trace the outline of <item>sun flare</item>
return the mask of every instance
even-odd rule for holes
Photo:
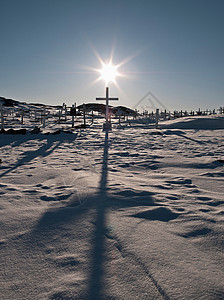
[[[91,86],[94,85],[100,81],[104,81],[106,86],[110,83],[114,84],[116,87],[120,89],[120,88],[117,82],[117,77],[127,78],[130,77],[127,72],[120,71],[120,68],[128,62],[132,60],[138,54],[134,54],[127,57],[117,64],[113,64],[113,60],[114,48],[111,49],[111,54],[109,58],[105,61],[101,58],[100,54],[96,51],[95,47],[91,45],[92,50],[99,62],[101,68],[95,68],[87,66],[83,67],[89,71],[92,71],[99,74],[99,77],[94,80],[91,84]]]
[[[110,82],[112,82],[114,83],[116,79],[116,75],[117,77],[119,74],[117,70],[117,66],[114,66],[112,63],[106,64],[103,63],[102,65],[102,69],[100,70],[99,71],[100,75],[102,76],[99,78],[104,80],[106,84]]]

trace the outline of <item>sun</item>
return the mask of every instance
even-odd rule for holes
[[[110,81],[111,82],[115,83],[117,75],[118,77],[119,75],[119,74],[117,70],[118,66],[113,65],[112,63],[107,63],[109,64],[102,63],[102,68],[99,70],[100,76],[101,74],[100,79],[103,79],[107,85]]]
[[[91,87],[100,81],[104,81],[106,86],[108,86],[110,82],[111,83],[115,85],[116,87],[120,89],[120,88],[117,82],[117,77],[121,77],[126,78],[130,77],[127,72],[124,73],[119,69],[128,62],[134,59],[137,55],[138,54],[134,54],[129,56],[124,59],[119,63],[115,65],[113,62],[114,47],[112,47],[110,57],[106,60],[104,61],[93,45],[90,45],[91,48],[93,52],[98,60],[100,64],[100,69],[96,68],[87,66],[83,66],[84,68],[85,69],[91,72],[100,74],[98,75],[100,76],[90,83]]]

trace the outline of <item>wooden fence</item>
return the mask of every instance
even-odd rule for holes
[[[16,126],[25,127],[29,125],[30,127],[53,128],[60,125],[61,127],[66,126],[72,128],[82,128],[94,123],[97,120],[102,119],[106,116],[101,112],[91,111],[85,109],[85,104],[83,104],[81,109],[77,109],[75,104],[70,107],[68,107],[64,102],[62,106],[53,106],[21,104],[15,107],[7,107],[0,103],[0,111],[1,129],[3,132],[5,128],[12,128]],[[132,121],[147,120],[147,123],[155,123],[156,127],[159,121],[186,117],[191,116],[202,116],[216,114],[224,114],[224,107],[220,107],[219,109],[207,110],[189,111],[191,112],[183,111],[159,111],[159,109],[150,113],[146,111],[140,113],[136,109],[134,114],[119,111],[116,115],[110,115],[114,122],[119,124],[124,123],[129,123]]]

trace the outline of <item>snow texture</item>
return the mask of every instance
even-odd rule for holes
[[[0,134],[0,141],[0,250],[0,299],[131,299],[219,300],[224,299],[224,281],[223,260],[224,238],[223,234],[224,208],[224,181],[223,146],[224,118],[222,115],[181,119],[164,122],[158,130],[145,125],[136,124],[118,129],[114,124],[112,132],[102,132],[101,126],[94,124],[88,128],[75,131],[71,134],[61,133],[57,135],[32,134],[20,135]]]

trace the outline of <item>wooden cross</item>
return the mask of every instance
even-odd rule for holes
[[[106,101],[106,124],[110,123],[109,122],[109,101],[115,100],[119,100],[119,98],[109,98],[109,87],[106,87],[106,97],[104,98],[96,98],[96,100],[102,100]]]

